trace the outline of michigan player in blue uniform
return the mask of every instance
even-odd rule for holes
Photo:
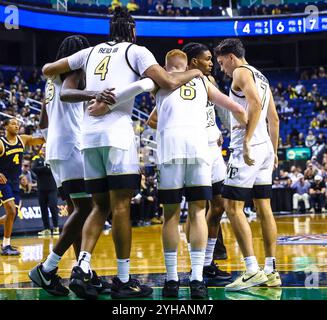
[[[21,165],[25,146],[39,145],[44,143],[46,141],[41,137],[33,137],[30,135],[18,135],[20,125],[17,119],[13,118],[4,120],[5,136],[0,138],[0,200],[5,209],[6,215],[1,220],[4,225],[4,236],[1,251],[1,255],[17,255],[21,254],[18,250],[10,245],[10,239],[17,208],[20,200],[19,193],[19,177],[21,173]]]

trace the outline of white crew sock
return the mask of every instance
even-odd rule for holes
[[[174,281],[178,281],[177,262],[177,251],[164,251],[165,264],[166,268],[166,277],[167,281],[174,280]]]
[[[91,272],[90,262],[91,258],[91,254],[85,251],[81,251],[79,255],[78,264],[78,266],[80,266],[84,273],[88,273]]]
[[[118,273],[118,277],[123,283],[127,283],[129,280],[130,263],[130,259],[117,259]]]
[[[42,264],[42,268],[45,272],[49,272],[55,269],[58,265],[61,259],[61,256],[58,255],[52,251],[48,256],[44,263]]]
[[[203,269],[205,257],[205,250],[197,250],[191,249],[191,254],[190,252],[191,258],[191,264],[192,272],[191,274],[190,281],[196,280],[201,281],[203,281]]]
[[[5,247],[10,245],[10,240],[12,239],[4,237],[3,236],[3,241],[2,246]]]
[[[276,270],[276,258],[274,257],[266,257],[265,260],[265,264],[264,271],[266,274],[270,274],[271,273],[275,270]]]
[[[257,260],[255,256],[248,256],[250,257],[245,257],[244,259],[246,266],[246,272],[249,273],[253,273],[258,271],[259,270],[259,266]]]
[[[208,238],[207,247],[206,246],[205,257],[204,266],[208,266],[212,264],[211,263],[213,259],[213,255],[216,242],[217,239],[215,238]]]

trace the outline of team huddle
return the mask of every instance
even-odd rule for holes
[[[45,65],[42,71],[47,78],[45,103],[42,109],[40,125],[47,145],[46,157],[61,194],[67,202],[70,213],[57,243],[47,258],[29,272],[30,279],[51,294],[61,296],[70,294],[57,274],[59,260],[73,244],[77,262],[71,273],[69,287],[79,298],[96,299],[99,294],[111,294],[111,298],[137,298],[151,295],[153,289],[130,276],[131,227],[130,218],[130,205],[134,190],[139,188],[140,180],[138,153],[131,118],[135,95],[149,91],[155,96],[156,106],[146,123],[156,130],[158,182],[158,199],[165,209],[162,237],[166,276],[162,291],[164,297],[177,298],[180,284],[177,268],[177,254],[179,235],[180,204],[184,195],[188,203],[187,238],[191,258],[190,289],[192,299],[206,299],[209,293],[203,276],[207,273],[215,275],[220,271],[213,262],[213,253],[220,227],[220,221],[223,211],[227,214],[245,261],[246,271],[234,281],[227,285],[224,290],[237,291],[260,285],[273,287],[282,285],[276,267],[276,225],[270,205],[272,170],[278,165],[277,151],[279,122],[268,80],[260,71],[246,62],[244,45],[237,39],[225,39],[215,49],[215,57],[223,72],[233,79],[229,97],[219,91],[210,73],[213,64],[211,52],[204,44],[190,43],[180,50],[171,50],[166,55],[165,68],[160,67],[150,50],[135,44],[135,22],[127,11],[117,7],[110,22],[110,41],[91,47],[85,37],[72,36],[65,39],[59,48],[56,61]],[[112,219],[112,233],[117,260],[117,274],[110,283],[99,277],[91,267],[91,256],[110,212]],[[266,258],[264,269],[259,267],[253,248],[251,228],[243,212],[245,200],[253,198],[261,224]],[[221,151],[221,133],[216,123],[215,111],[218,107],[230,111],[231,137],[231,155],[226,168]],[[42,143],[44,139],[34,141],[19,136],[16,143]],[[3,158],[7,141],[2,139],[0,145],[0,165]],[[7,132],[16,120],[8,121]],[[206,213],[207,202],[210,210]],[[0,189],[4,185],[1,179]]]

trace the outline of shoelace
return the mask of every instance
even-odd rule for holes
[[[131,278],[128,283],[128,285],[134,287],[138,287],[140,286],[140,282],[136,279],[133,279]]]

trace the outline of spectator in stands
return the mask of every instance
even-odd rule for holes
[[[22,175],[26,176],[28,182],[35,185],[35,175],[31,172],[31,168],[30,161],[28,160],[23,160],[22,163]]]
[[[310,93],[314,100],[315,101],[320,98],[320,92],[319,92],[317,84],[313,84]]]
[[[175,15],[174,6],[172,0],[167,0],[165,7],[166,15],[169,16],[173,16]]]
[[[279,82],[277,85],[277,89],[276,87],[278,93],[279,93],[280,96],[284,95],[285,91],[286,92],[284,87],[282,83],[283,82]]]
[[[319,112],[325,109],[325,108],[320,100],[319,100],[315,102],[314,112],[315,110],[315,112]]]
[[[288,172],[282,169],[281,169],[279,174],[279,178],[280,184],[281,184],[283,188],[289,188],[291,186],[292,182],[289,176]]]
[[[20,178],[20,183],[19,187],[21,195],[22,194],[29,194],[33,192],[32,184],[30,183],[25,175],[21,175]]]
[[[308,70],[304,70],[301,74],[300,79],[303,80],[310,80],[309,71]]]
[[[293,165],[290,170],[289,177],[291,180],[291,182],[292,184],[298,181],[301,174],[297,167]]]
[[[302,92],[302,89],[305,88],[300,80],[299,80],[296,86],[295,85],[295,90],[298,96],[300,96]]]
[[[262,9],[262,15],[269,15],[269,13],[266,6],[263,6]]]
[[[134,12],[139,10],[139,5],[134,1],[136,0],[128,0],[130,1],[126,4],[128,5],[126,6],[129,12]]]
[[[305,140],[304,135],[302,132],[300,133],[299,134],[295,145],[298,147],[304,147],[305,145]]]
[[[313,147],[311,146],[315,145],[316,141],[316,138],[312,131],[310,130],[306,138],[305,143],[306,147]]]
[[[299,179],[291,185],[291,188],[295,190],[295,192],[293,195],[293,208],[294,212],[298,212],[298,206],[300,200],[304,201],[306,211],[310,209],[309,196],[309,189],[311,185],[308,181],[305,180],[303,175],[299,173],[298,177]]]
[[[111,3],[111,5],[108,9],[110,14],[113,12],[116,7],[121,7],[123,6],[121,2],[118,0],[112,0]]]
[[[281,10],[282,10],[282,14],[287,14],[291,13],[291,12],[287,4],[284,4],[284,5]]]
[[[308,161],[304,173],[305,180],[309,180],[307,181],[312,182],[314,178],[318,173],[318,169],[315,167],[313,165],[311,161]]]
[[[315,175],[314,180],[311,184],[309,192],[310,194],[310,199],[311,207],[314,211],[316,213],[321,213],[321,211],[324,205],[326,189],[326,185],[320,175]]]
[[[284,185],[282,185],[280,180],[279,177],[275,177],[274,181],[273,182],[272,188],[275,189],[285,188],[284,187]]]
[[[325,78],[327,77],[327,73],[326,73],[324,68],[322,65],[320,68],[319,66],[318,73],[318,78]]]
[[[165,8],[161,1],[160,0],[156,3],[155,8],[158,16],[159,15],[164,15],[165,13]]]
[[[295,99],[297,98],[297,94],[295,88],[293,88],[291,84],[289,84],[286,91],[287,95],[289,99]]]
[[[324,134],[323,133],[319,133],[316,144],[319,145],[324,145],[326,142],[326,138]]]
[[[320,126],[320,124],[316,117],[314,117],[310,123],[310,127],[308,128],[313,129],[318,129]]]
[[[281,11],[279,7],[278,6],[274,6],[274,8],[272,10],[272,15],[277,15],[281,14]]]

